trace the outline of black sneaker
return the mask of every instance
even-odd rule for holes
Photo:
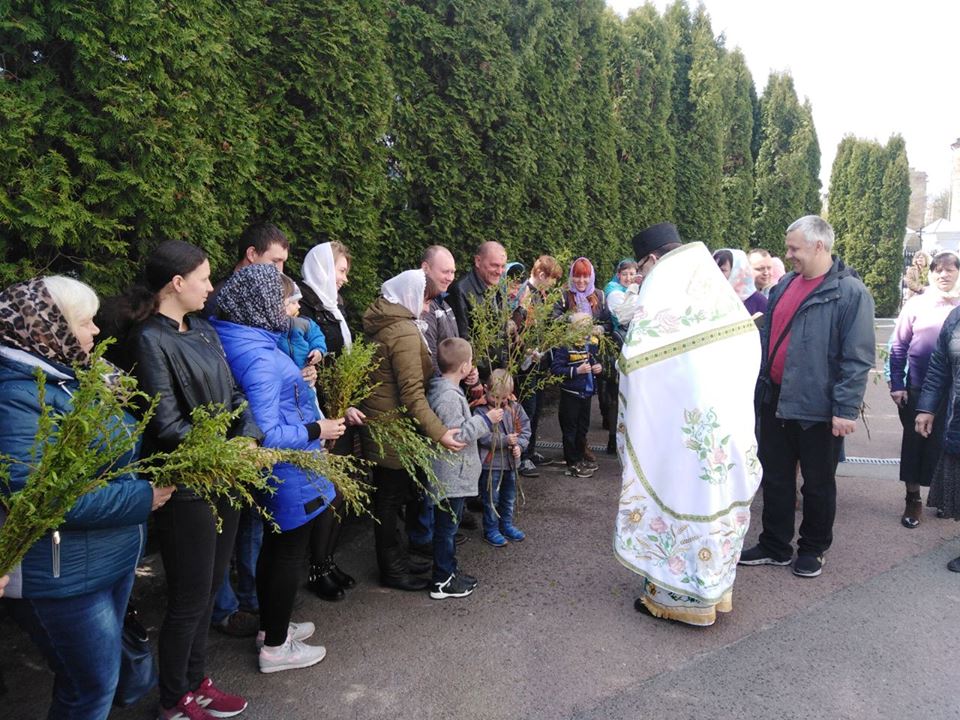
[[[464,572],[458,570],[456,574],[458,578],[462,580],[473,588],[475,588],[478,586],[479,582],[477,578],[471,575]]]
[[[817,577],[822,573],[823,555],[799,554],[793,564],[793,573],[798,576],[803,577]]]
[[[589,470],[594,471],[599,467],[595,461],[591,461],[584,459],[586,460],[581,461],[580,465],[584,468]]]
[[[539,477],[539,473],[535,464],[530,459],[522,460],[519,466],[519,473],[521,476],[534,478],[535,477]]]
[[[530,459],[536,466],[541,467],[550,465],[554,462],[552,459],[548,458],[537,452],[535,452],[530,455]]]
[[[790,559],[782,560],[775,558],[760,546],[757,545],[742,552],[738,561],[738,565],[765,565],[786,566],[791,564]]]
[[[565,471],[565,475],[573,477],[586,478],[592,477],[595,471],[584,467],[582,463],[577,463],[572,465],[568,465]]]
[[[475,588],[460,575],[453,574],[444,583],[432,583],[430,587],[430,596],[432,599],[459,598],[465,597],[471,594]]]

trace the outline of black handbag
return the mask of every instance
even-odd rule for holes
[[[158,685],[158,672],[157,665],[150,646],[147,630],[139,620],[134,606],[130,603],[125,616],[121,639],[121,657],[119,679],[113,702],[117,706],[124,707],[134,704]]]

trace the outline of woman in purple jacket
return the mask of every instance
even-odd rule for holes
[[[960,259],[954,252],[941,252],[931,260],[928,273],[929,285],[925,292],[915,295],[906,302],[897,320],[890,347],[890,395],[898,409],[903,429],[900,469],[900,479],[906,486],[905,509],[900,522],[909,529],[918,527],[922,515],[921,486],[929,488],[935,467],[941,454],[945,414],[942,406],[936,414],[933,430],[927,438],[922,436],[914,430],[917,406],[929,362],[945,319],[960,302]],[[944,404],[948,394],[943,395]]]

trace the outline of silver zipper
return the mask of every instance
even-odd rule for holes
[[[60,550],[61,538],[58,530],[54,530],[52,534],[52,562],[53,578],[60,578]]]

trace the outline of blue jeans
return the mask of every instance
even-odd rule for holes
[[[230,581],[230,567],[228,566],[220,589],[215,598],[211,623],[220,624],[239,609],[257,612],[259,608],[256,590],[256,565],[263,542],[263,522],[255,508],[249,507],[241,511],[234,551],[237,576],[237,587],[235,591]]]
[[[516,473],[512,470],[497,470],[485,468],[480,479],[480,494],[483,504],[483,526],[484,534],[500,531],[502,525],[512,525],[516,496]]]
[[[52,703],[47,717],[51,720],[105,720],[109,714],[119,675],[121,636],[123,621],[134,579],[133,568],[112,586],[87,594],[67,598],[9,600],[7,604],[11,615],[28,633],[44,655],[50,668],[55,674]]]
[[[455,537],[466,498],[448,498],[443,504],[434,508],[433,555],[433,565],[432,578],[433,582],[443,583],[452,575],[456,573],[457,565],[455,554]]]
[[[424,495],[418,499],[407,504],[406,509],[407,513],[406,530],[410,543],[421,545],[432,543],[434,528],[434,504],[430,496]]]

